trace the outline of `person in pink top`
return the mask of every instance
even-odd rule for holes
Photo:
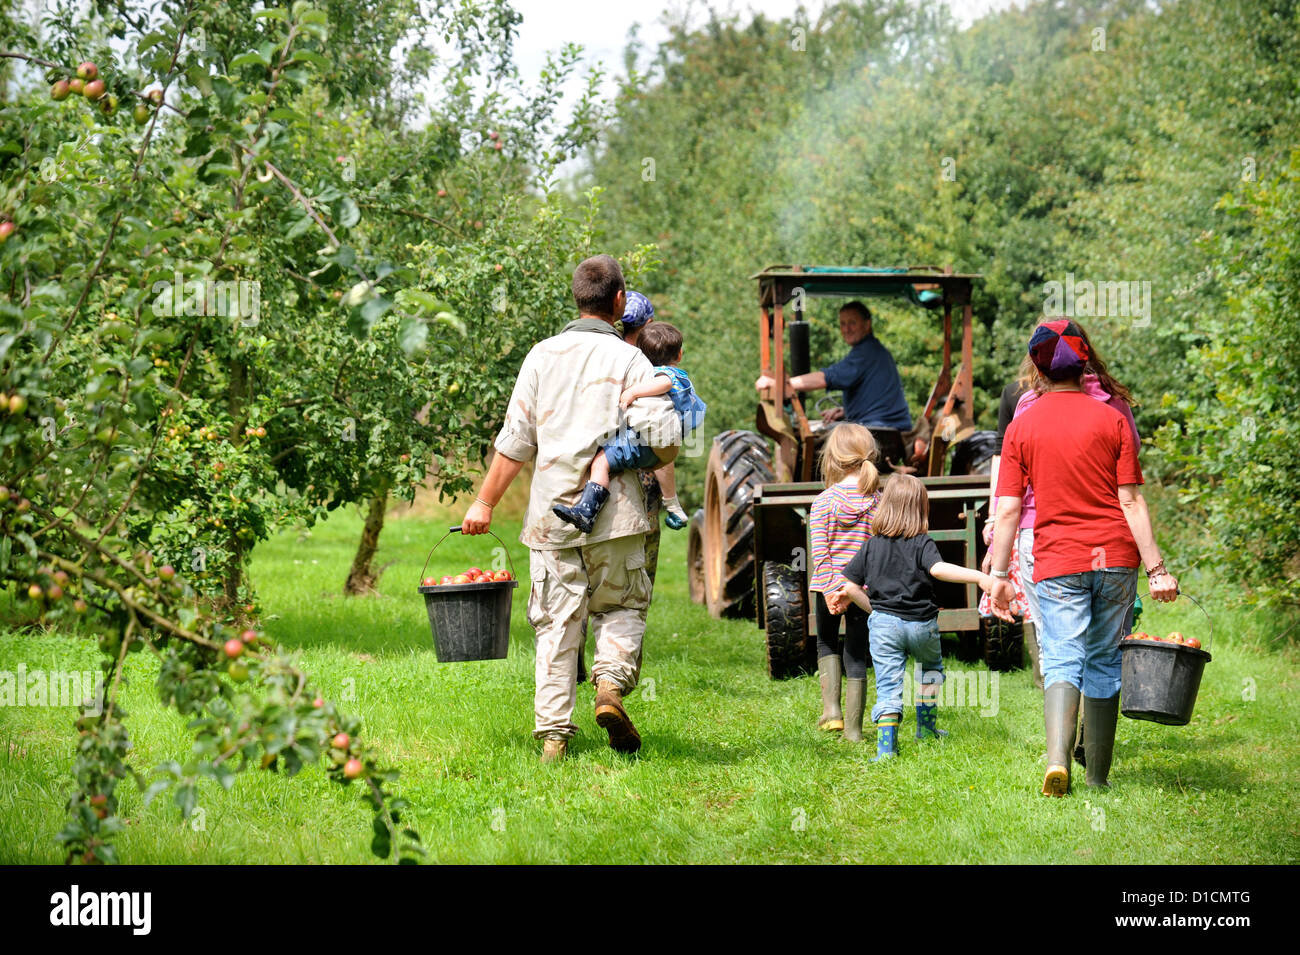
[[[871,521],[879,500],[879,475],[874,462],[878,450],[869,430],[859,424],[841,423],[832,428],[822,448],[820,466],[826,489],[813,500],[809,516],[811,551],[810,591],[815,594],[818,666],[823,708],[818,724],[821,730],[842,731],[844,740],[862,741],[869,631],[866,613],[853,604],[842,617],[830,611],[825,596],[841,591],[845,584],[842,571],[870,536]],[[841,675],[848,675],[844,710],[840,707]],[[840,644],[840,619],[846,620],[842,652]]]

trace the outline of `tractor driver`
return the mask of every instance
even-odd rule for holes
[[[893,428],[905,432],[912,428],[912,419],[895,362],[891,353],[872,333],[872,315],[862,302],[855,300],[847,303],[838,311],[841,336],[850,349],[846,357],[822,370],[787,378],[786,397],[792,397],[794,393],[821,389],[842,390],[844,405],[824,411],[821,416],[826,424],[842,419],[871,428]],[[769,376],[761,375],[754,386],[759,390],[771,387],[775,380]]]

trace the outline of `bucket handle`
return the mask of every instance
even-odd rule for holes
[[[453,533],[461,532],[463,526],[459,525],[455,525],[450,528],[434,546],[426,557],[426,560],[419,577],[420,581],[424,579],[424,573],[431,558],[433,551]],[[501,544],[502,549],[505,553],[509,564],[512,576],[517,580],[518,576],[513,565],[513,561],[505,544],[494,532],[487,530],[488,533]]]
[[[1176,597],[1185,597],[1205,615],[1209,629],[1209,633],[1206,641],[1202,649],[1208,652],[1212,644],[1213,636],[1213,621],[1211,616],[1197,600],[1179,589],[1176,594]],[[1139,595],[1139,598],[1149,596],[1149,592]]]

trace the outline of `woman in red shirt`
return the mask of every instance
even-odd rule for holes
[[[994,612],[1011,620],[1010,603],[1014,596],[1007,569],[1025,487],[1032,485],[1038,507],[1034,525],[1034,582],[1041,610],[1040,630],[1048,762],[1042,793],[1061,796],[1069,790],[1069,770],[1081,694],[1085,712],[1086,782],[1091,786],[1107,786],[1118,713],[1120,674],[1120,641],[1131,621],[1139,562],[1147,568],[1148,587],[1154,600],[1171,601],[1177,596],[1177,580],[1164,569],[1140,487],[1143,481],[1132,429],[1120,413],[1083,393],[1081,380],[1090,349],[1075,323],[1061,317],[1038,325],[1029,343],[1029,357],[1047,385],[1040,398],[1011,423],[1005,437],[998,483],[999,502],[992,563]]]

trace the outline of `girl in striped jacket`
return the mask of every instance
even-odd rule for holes
[[[875,442],[868,428],[852,423],[840,423],[832,429],[823,446],[820,465],[826,489],[815,498],[810,510],[811,574],[809,589],[815,594],[818,666],[823,708],[818,728],[828,731],[842,731],[845,740],[862,741],[866,670],[869,662],[867,614],[852,604],[842,617],[832,614],[824,596],[839,591],[844,585],[842,573],[849,560],[860,550],[871,532],[871,522],[880,496]],[[845,709],[841,710],[841,676],[848,675]],[[840,619],[845,621],[841,668]]]

